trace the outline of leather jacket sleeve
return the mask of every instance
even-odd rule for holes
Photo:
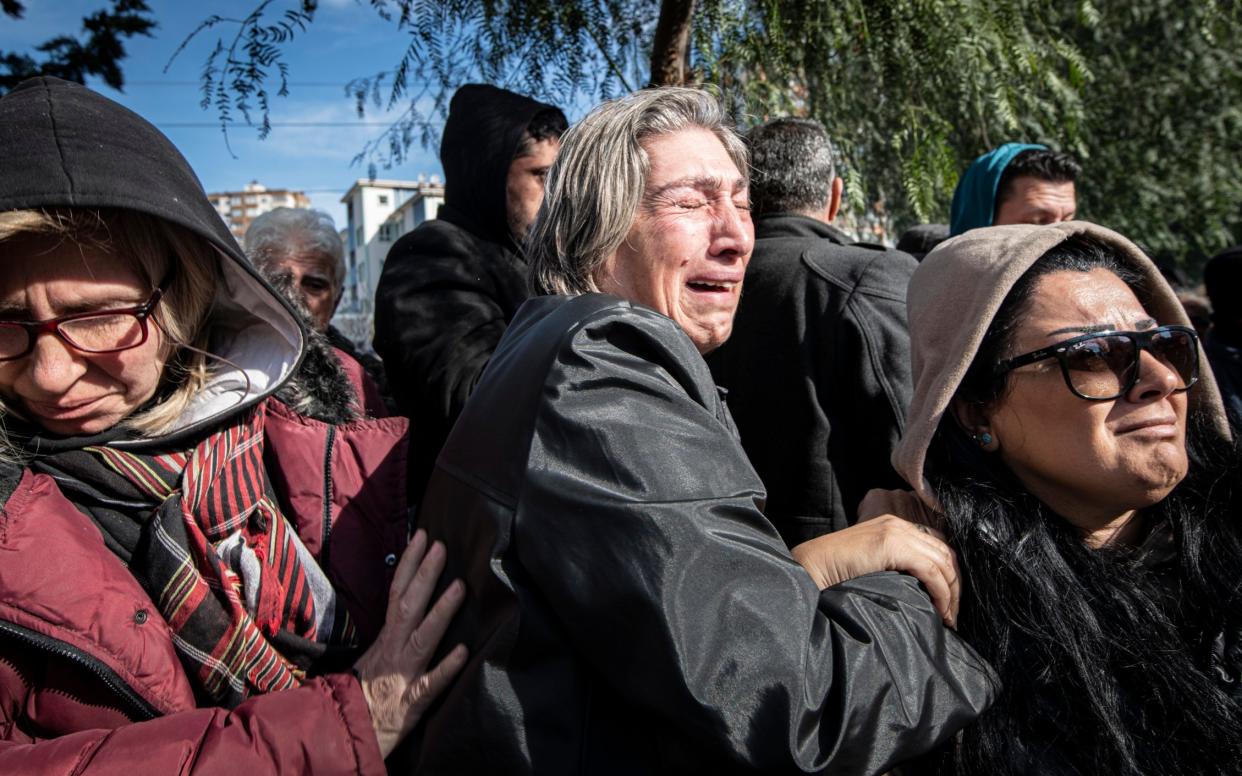
[[[695,770],[697,752],[710,762],[723,757],[750,768],[873,774],[936,746],[987,708],[995,692],[991,668],[942,623],[914,578],[890,572],[865,576],[820,592],[762,515],[763,489],[733,433],[706,366],[688,338],[665,317],[636,307],[633,314],[584,324],[562,350],[543,390],[549,401],[538,416],[513,539],[521,568],[563,623],[565,636],[621,697],[684,734],[685,743],[672,766]]]
[[[349,675],[335,675],[309,681],[301,687],[252,698],[231,711],[217,708],[195,709],[110,730],[87,730],[35,743],[0,742],[0,772],[7,773],[171,774],[236,776],[244,773],[384,774],[384,766],[371,724],[370,714],[357,680]]]

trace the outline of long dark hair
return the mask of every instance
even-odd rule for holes
[[[1242,773],[1242,708],[1236,673],[1239,661],[1222,634],[1236,633],[1242,584],[1242,544],[1235,521],[1240,470],[1233,447],[1213,430],[1203,412],[1192,411],[1186,432],[1190,472],[1165,500],[1143,512],[1148,537],[1131,548],[1090,549],[1076,529],[1029,493],[994,454],[983,451],[947,412],[928,450],[927,475],[944,510],[950,540],[957,550],[965,582],[959,632],[997,668],[1004,686],[996,705],[965,733],[955,756],[958,774],[1106,774],[1161,775]],[[1107,243],[1076,237],[1047,252],[1014,286],[991,325],[956,397],[985,407],[1006,395],[1007,380],[994,374],[994,366],[1010,355],[1012,339],[1039,279],[1055,271],[1107,268],[1141,294],[1138,277],[1122,265]]]

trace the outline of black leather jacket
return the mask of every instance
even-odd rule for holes
[[[442,644],[467,643],[471,661],[404,753],[418,773],[650,773],[817,772],[875,774],[936,744],[976,718],[994,696],[992,672],[974,652],[945,627],[913,578],[895,573],[868,575],[820,593],[763,516],[763,487],[744,455],[706,364],[678,325],[654,311],[604,295],[534,298],[519,310],[440,455],[421,510],[421,525],[450,548],[447,577],[464,576],[469,599]]]

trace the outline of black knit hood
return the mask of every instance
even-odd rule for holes
[[[438,216],[466,229],[480,238],[506,245],[512,243],[506,217],[506,186],[508,171],[525,131],[535,116],[545,111],[561,112],[558,108],[494,86],[479,84],[468,84],[459,88],[451,100],[449,114],[443,133],[440,156],[446,179],[445,202]]]
[[[214,377],[173,432],[176,436],[206,427],[222,415],[254,404],[274,391],[295,368],[304,348],[304,335],[288,305],[251,266],[183,156],[164,135],[139,115],[82,86],[47,76],[25,81],[0,100],[0,211],[60,208],[121,208],[153,216],[185,228],[214,247],[220,260],[220,279],[209,325],[224,334],[211,344],[214,351],[234,364]],[[248,387],[239,370],[250,379]]]

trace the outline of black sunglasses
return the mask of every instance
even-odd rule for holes
[[[1135,386],[1140,378],[1139,360],[1144,350],[1172,370],[1180,382],[1174,392],[1186,391],[1197,382],[1199,374],[1199,357],[1198,338],[1193,328],[1177,325],[1168,325],[1144,331],[1109,331],[1082,335],[1002,362],[993,374],[999,376],[1022,366],[1053,358],[1057,359],[1066,384],[1077,397],[1092,401],[1112,400],[1123,396]]]

